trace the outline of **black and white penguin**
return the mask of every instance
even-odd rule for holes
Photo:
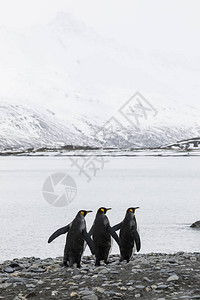
[[[109,251],[111,247],[111,236],[115,239],[118,244],[120,243],[119,238],[115,231],[112,228],[106,215],[106,212],[112,208],[108,208],[102,207],[98,209],[93,225],[89,233],[93,238],[95,255],[96,259],[95,265],[100,267],[100,262],[102,259],[106,263],[108,263],[108,259]]]
[[[80,268],[81,257],[83,253],[84,249],[84,241],[86,241],[93,255],[94,253],[94,246],[92,240],[86,230],[86,227],[85,216],[92,211],[80,210],[77,214],[75,218],[71,223],[66,226],[59,229],[53,233],[50,237],[48,241],[48,243],[50,243],[56,238],[62,234],[64,234],[68,232],[66,240],[66,245],[65,245],[63,262],[64,266],[68,266],[68,262],[69,263],[69,267],[72,267],[74,263],[76,263],[78,268]]]
[[[135,216],[135,210],[139,208],[140,207],[132,207],[127,209],[126,214],[124,220],[120,223],[114,226],[112,229],[116,231],[120,229],[119,235],[120,239],[120,255],[121,253],[120,261],[127,260],[128,263],[133,253],[133,249],[135,245],[138,253],[141,247],[141,243],[139,234],[137,228],[137,224]]]

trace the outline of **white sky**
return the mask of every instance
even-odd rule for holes
[[[87,25],[93,28],[103,36],[106,36],[114,39],[126,47],[130,47],[143,52],[143,57],[148,61],[155,60],[159,66],[168,65],[170,70],[168,82],[170,80],[181,93],[180,98],[187,103],[191,103],[200,106],[199,96],[200,92],[199,78],[200,76],[200,40],[199,36],[200,28],[200,0],[94,0],[0,0],[0,26],[19,27],[28,27],[34,25],[49,23],[60,12],[67,12],[71,14],[73,18],[82,20]],[[165,69],[161,67],[160,76],[165,78]]]
[[[144,48],[165,51],[165,53],[180,53],[192,58],[199,56],[200,50],[199,34],[200,24],[199,12],[200,10],[200,0],[97,0],[17,0],[0,0],[0,25],[5,25],[13,27],[29,26],[35,24],[43,24],[48,22],[54,18],[58,12],[62,11],[66,12],[70,12],[73,17],[80,19],[101,33],[114,38],[123,44],[140,48]]]

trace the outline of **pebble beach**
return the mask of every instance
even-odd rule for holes
[[[129,263],[124,262],[120,263],[118,255],[110,255],[110,263],[107,265],[103,264],[99,267],[94,266],[94,256],[83,256],[82,261],[81,268],[66,268],[62,266],[62,257],[41,259],[34,257],[23,258],[4,261],[0,266],[0,299],[15,300],[38,299],[42,300],[51,299],[80,299],[84,300],[117,299],[133,299],[137,298],[142,299],[160,300],[169,299],[200,299],[200,253],[189,253],[179,252],[174,254],[154,253],[134,255],[132,259]]]

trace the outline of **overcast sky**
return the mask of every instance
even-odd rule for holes
[[[155,61],[157,65],[162,67],[160,76],[162,77],[169,71],[170,80],[174,83],[174,87],[180,91],[180,98],[187,103],[192,103],[196,105],[200,105],[199,97],[200,91],[199,79],[200,75],[200,41],[199,37],[200,25],[199,10],[200,12],[200,0],[95,0],[0,0],[0,26],[19,27],[27,27],[35,25],[49,23],[60,12],[67,12],[71,14],[73,18],[81,20],[87,25],[94,29],[103,36],[115,39],[119,43],[128,48],[138,49],[143,52],[143,57],[149,61]],[[167,66],[168,70],[163,68]]]
[[[29,26],[35,24],[43,24],[52,20],[59,11],[70,12],[73,17],[83,20],[88,25],[94,28],[102,34],[112,37],[124,44],[134,46],[134,47],[161,50],[166,52],[181,53],[189,57],[199,56],[200,50],[199,34],[200,24],[199,12],[200,4],[200,0],[100,0],[44,0],[0,0],[0,24],[14,27],[23,26]]]

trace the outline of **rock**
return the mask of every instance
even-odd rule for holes
[[[143,277],[143,280],[148,282],[152,282],[154,280],[151,280],[147,277]]]
[[[29,288],[35,288],[35,285],[33,284],[26,284],[26,287]]]
[[[25,279],[23,278],[14,277],[10,277],[9,280],[6,281],[9,283],[14,283],[21,284],[25,284]]]
[[[152,290],[154,290],[158,288],[158,286],[156,285],[151,285]]]
[[[100,269],[99,274],[106,274],[110,272],[105,268],[101,270]]]
[[[157,288],[160,289],[164,289],[168,288],[168,285],[162,284],[160,284],[160,286],[159,284]]]
[[[115,261],[111,263],[108,265],[113,266],[118,265],[120,263],[117,261]]]
[[[15,268],[19,268],[20,267],[18,263],[14,262],[13,261],[10,265],[10,267]]]
[[[0,284],[0,289],[6,289],[12,285],[11,283],[4,283]]]
[[[148,292],[150,292],[152,290],[150,286],[148,286],[144,289]]]
[[[113,299],[131,299],[138,298],[163,300],[168,298],[173,299],[199,299],[200,290],[199,283],[200,253],[198,252],[190,253],[181,252],[173,254],[156,253],[138,254],[127,265],[126,262],[119,263],[119,255],[115,255],[111,256],[112,263],[107,266],[103,265],[96,268],[94,265],[95,262],[92,256],[85,257],[81,269],[75,268],[61,268],[58,264],[61,258],[51,259],[26,258],[10,260],[0,263],[0,299],[24,300],[33,299],[78,299],[82,300]],[[39,273],[38,269],[43,269]]]
[[[7,273],[13,273],[14,271],[15,270],[11,267],[9,266],[7,267],[3,270]]]
[[[72,277],[74,280],[78,280],[82,278],[82,275],[76,275]]]
[[[195,222],[189,227],[196,228],[200,228],[200,220]]]
[[[167,261],[171,264],[176,264],[176,260],[174,259],[170,259]]]
[[[79,297],[78,293],[74,292],[73,291],[70,295],[71,298],[75,297],[74,298],[76,297],[77,298],[79,298]]]
[[[132,269],[131,272],[134,273],[138,273],[138,269]]]
[[[72,272],[72,274],[73,276],[78,275],[80,274],[80,270],[77,268],[75,268]]]
[[[59,291],[52,291],[51,294],[53,296],[57,296],[58,292]]]
[[[118,275],[120,273],[117,271],[113,271],[115,270],[111,271],[113,270],[110,271],[111,274],[115,274]]]
[[[96,287],[95,290],[100,293],[104,293],[105,290],[104,289],[100,287]]]
[[[78,285],[74,282],[70,281],[69,282],[63,281],[62,284],[63,285],[65,286],[66,284],[71,285]]]
[[[82,297],[82,300],[98,300],[98,297],[97,296],[93,294],[94,295],[90,295]]]
[[[174,273],[175,270],[173,269],[169,269],[165,271],[165,272],[169,274],[170,273]]]
[[[142,285],[136,285],[135,288],[138,289],[144,289],[146,287]]]
[[[32,265],[34,266],[31,266],[28,270],[32,272],[41,273],[45,272],[47,270],[45,269],[37,266],[36,268],[36,265]]]
[[[115,297],[120,297],[120,300],[123,295],[124,294],[119,293],[114,293],[114,297],[117,296]]]
[[[120,284],[121,285],[123,284],[121,282],[116,282],[111,285],[113,286],[117,286],[117,288]]]
[[[69,290],[74,290],[78,289],[78,285],[71,285],[69,288]]]
[[[179,275],[178,277],[175,273],[174,275],[171,275],[167,280],[168,282],[172,281],[176,281],[179,280]]]
[[[94,271],[96,272],[94,273],[97,273],[101,270],[105,268],[104,266],[99,266],[97,267],[96,267]]]
[[[134,281],[132,280],[127,283],[125,284],[128,286],[132,286]]]
[[[112,291],[105,291],[105,294],[111,297],[115,295],[116,295],[116,293]]]
[[[25,300],[27,298],[35,297],[36,295],[35,291],[31,291],[31,292],[24,296],[26,297],[25,298],[21,298]]]
[[[88,290],[83,290],[79,292],[81,293],[80,294],[84,296],[87,295],[95,294],[93,293],[95,292]]]
[[[192,256],[191,258],[190,256],[190,260],[193,261],[197,261],[197,257]]]
[[[44,281],[42,280],[40,280],[36,283],[40,285],[44,283]]]
[[[138,264],[139,265],[135,265],[134,268],[139,269],[142,267]]]

